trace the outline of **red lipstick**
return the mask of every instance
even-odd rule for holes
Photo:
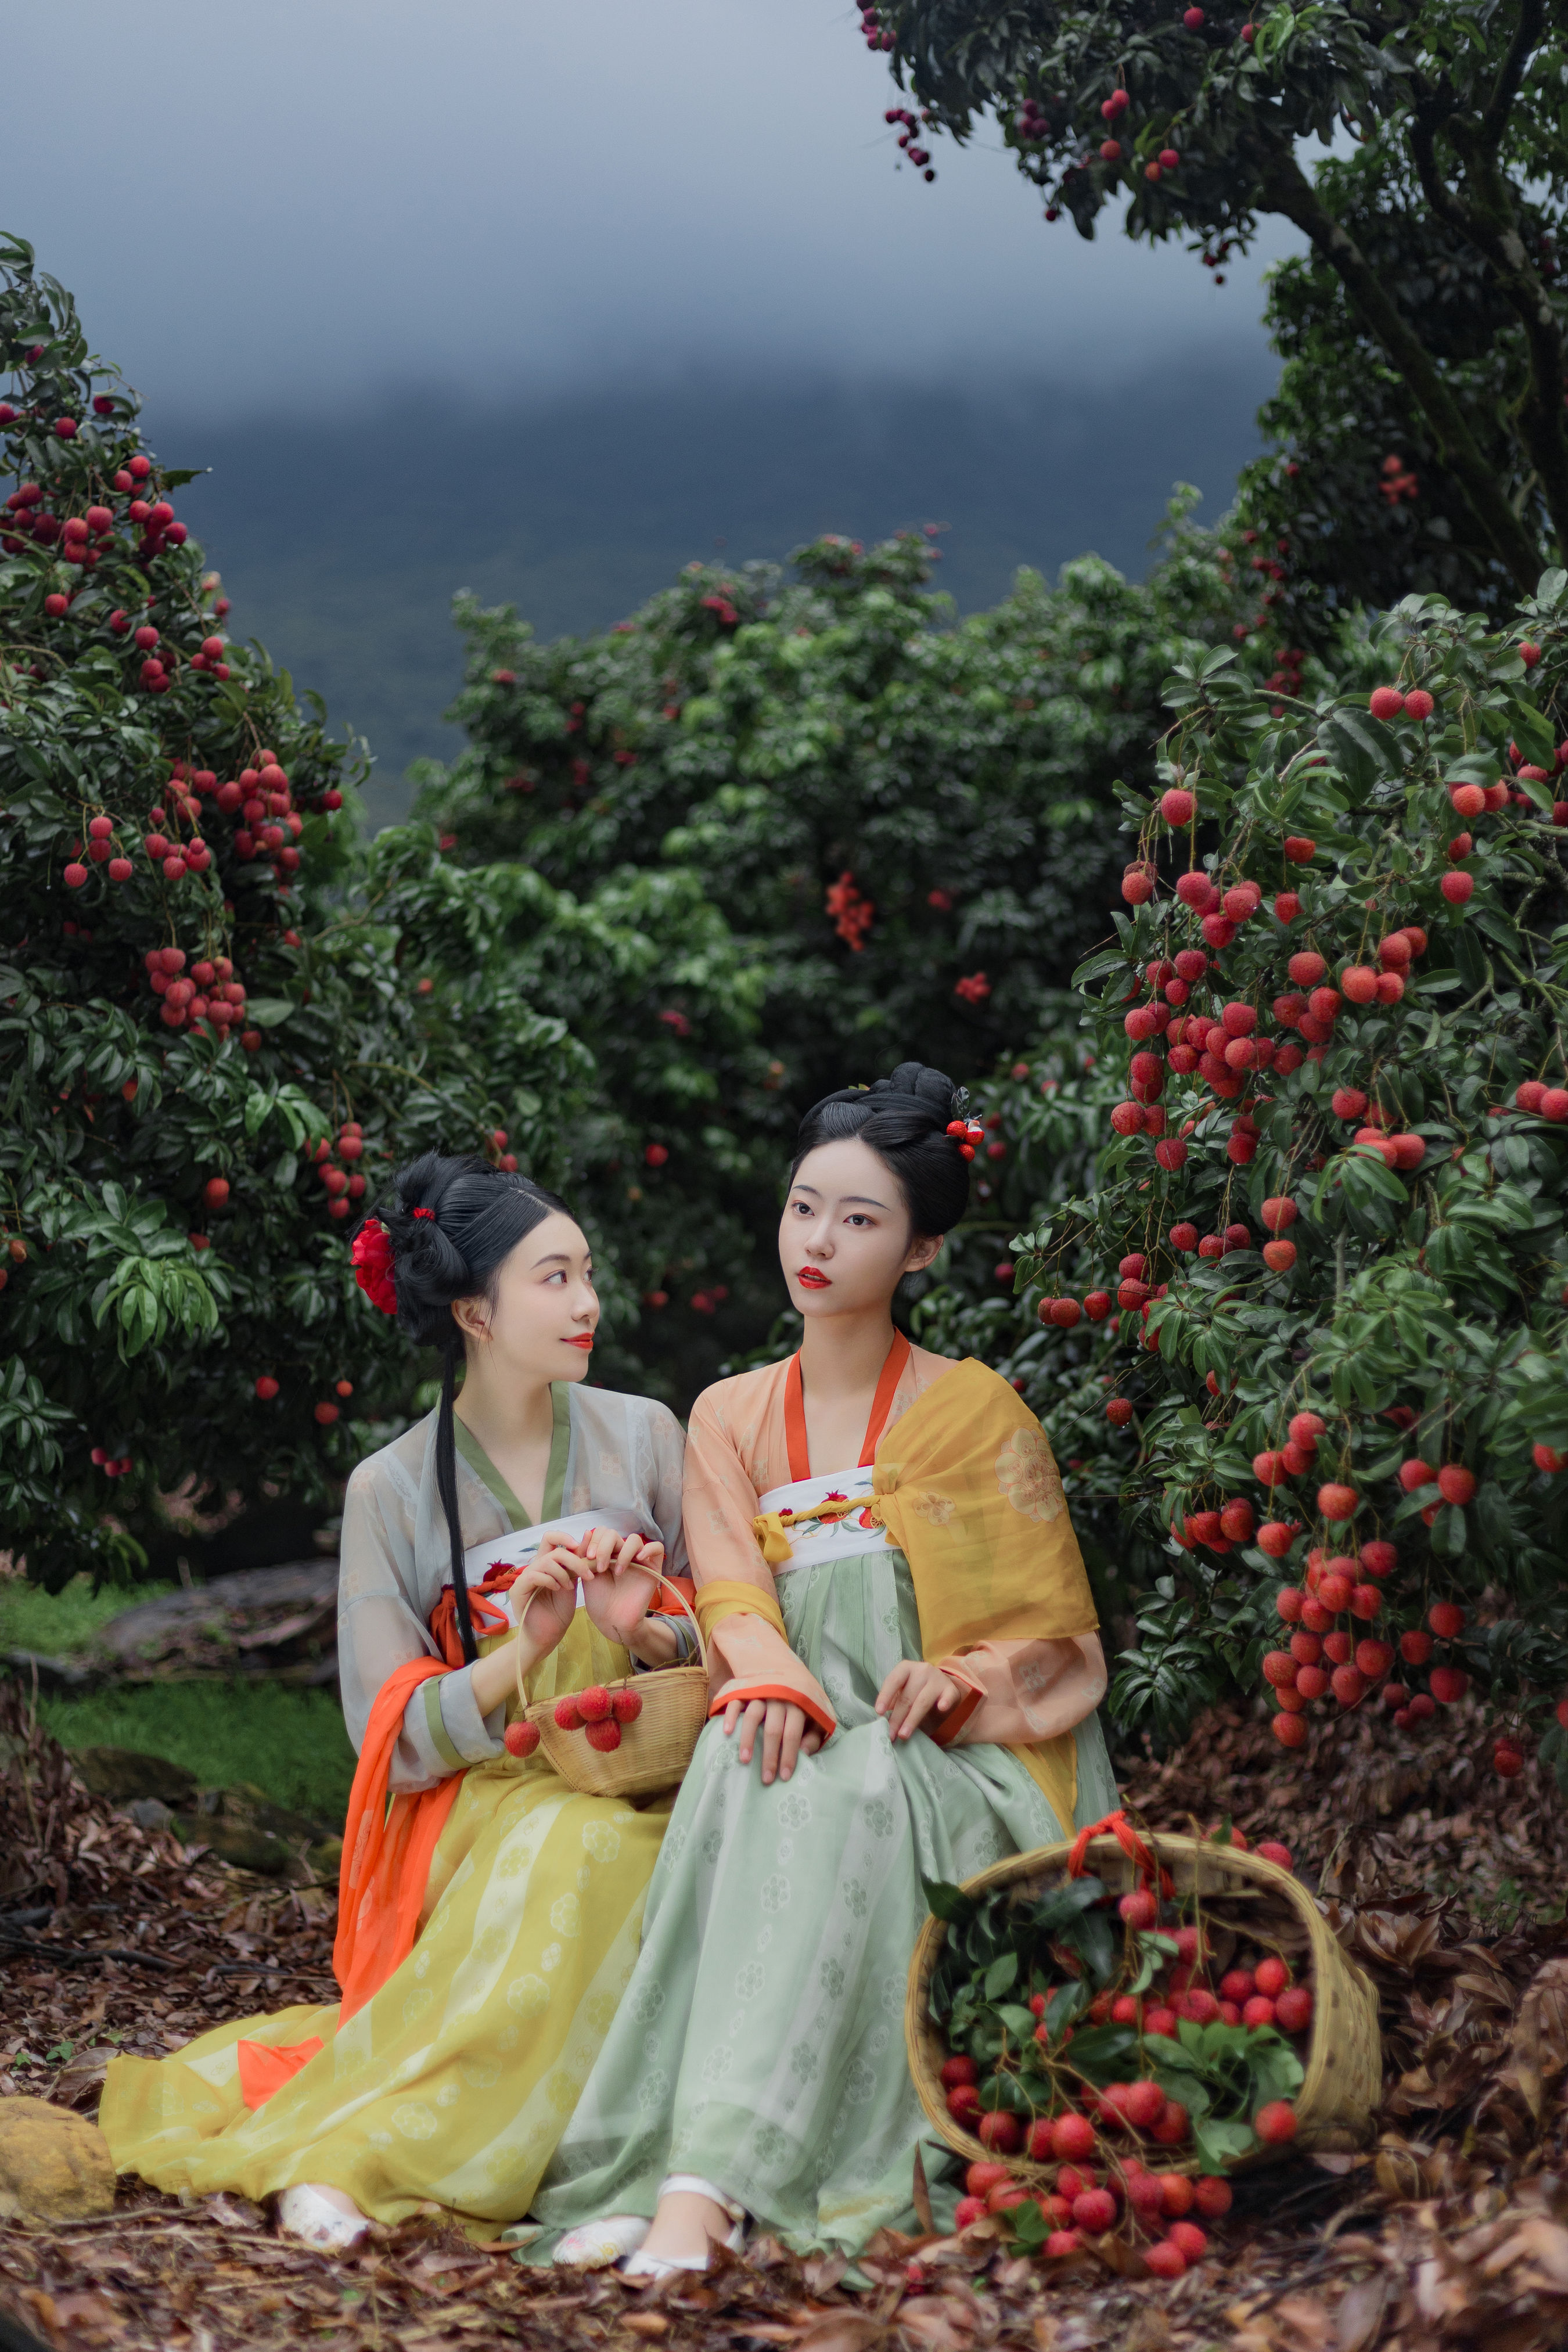
[[[592,1334],[570,1338],[564,1342],[585,1350],[591,1350],[595,1343]]]
[[[800,1269],[797,1274],[797,1281],[809,1287],[825,1287],[831,1286],[830,1278],[815,1267],[807,1266]]]

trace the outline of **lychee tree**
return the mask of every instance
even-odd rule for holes
[[[1568,358],[1558,252],[1568,154],[1560,100],[1564,56],[1562,14],[1535,0],[1457,9],[1449,0],[1325,0],[1304,9],[1279,0],[876,0],[862,10],[862,32],[918,103],[886,110],[904,151],[930,180],[941,133],[963,141],[993,121],[1052,221],[1070,222],[1086,238],[1113,212],[1134,239],[1184,239],[1223,284],[1226,257],[1247,247],[1265,215],[1285,219],[1307,239],[1308,257],[1280,273],[1269,312],[1289,362],[1281,399],[1264,414],[1281,447],[1245,484],[1246,517],[1289,555],[1289,632],[1324,626],[1357,596],[1389,604],[1412,587],[1443,587],[1466,605],[1530,593],[1542,562],[1568,548]],[[1308,141],[1342,144],[1348,132],[1354,152],[1308,163]]]
[[[627,621],[589,638],[539,645],[512,611],[458,606],[469,646],[467,684],[453,711],[470,744],[449,772],[426,768],[422,809],[454,839],[457,859],[524,858],[551,880],[585,896],[621,870],[689,870],[762,971],[761,1033],[773,1067],[737,1107],[773,1148],[808,1100],[916,1051],[963,1078],[987,1067],[1093,936],[1115,872],[1106,822],[1116,779],[1151,776],[1160,682],[1173,661],[1227,638],[1240,606],[1227,563],[1185,522],[1186,500],[1173,511],[1170,549],[1143,585],[1091,558],[1068,566],[1055,589],[1026,572],[1002,605],[958,623],[931,586],[933,548],[917,532],[868,549],[831,537],[797,551],[788,578],[768,566],[692,567]]]
[[[183,477],[142,444],[133,395],[88,350],[69,297],[11,239],[0,248],[0,453],[11,478],[0,539],[0,1537],[42,1581],[129,1570],[169,1537],[163,1498],[177,1489],[209,1511],[285,1490],[300,1501],[329,1497],[374,1427],[409,1409],[416,1376],[404,1342],[354,1286],[345,1239],[392,1159],[436,1144],[521,1164],[584,1197],[588,1216],[620,1201],[616,1139],[586,1046],[517,987],[514,892],[443,866],[435,838],[385,836],[363,856],[347,831],[361,761],[256,648],[230,639],[225,604],[174,509]],[[529,912],[536,935],[575,912],[543,887]],[[607,1271],[608,1323],[626,1328],[634,1310]],[[629,955],[628,925],[601,921],[601,947]]]
[[[1135,843],[1117,934],[1077,975],[1092,1012],[1098,1072],[1123,1078],[1091,1181],[1019,1237],[1019,1292],[1002,1355],[1059,1415],[1104,1398],[1100,1465],[1119,1449],[1134,1567],[1146,1584],[1137,1649],[1122,1660],[1112,1699],[1122,1723],[1177,1738],[1203,1701],[1237,1684],[1271,1688],[1282,1745],[1299,1745],[1315,1706],[1380,1708],[1415,1730],[1474,1683],[1493,1710],[1497,1769],[1511,1774],[1530,1738],[1563,1763],[1568,1628],[1561,1570],[1568,1532],[1568,800],[1563,787],[1568,573],[1551,572],[1506,632],[1431,598],[1408,600],[1363,641],[1355,692],[1279,709],[1223,651],[1176,674],[1159,793],[1123,796]],[[1033,1074],[988,1096],[1004,1137],[1030,1118]],[[1023,1335],[1037,1318],[1052,1372]]]

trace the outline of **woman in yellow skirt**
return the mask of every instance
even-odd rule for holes
[[[679,1572],[682,1434],[668,1410],[647,1400],[584,1387],[598,1314],[587,1243],[563,1203],[519,1175],[429,1153],[399,1174],[394,1204],[363,1228],[353,1251],[361,1286],[421,1345],[440,1345],[446,1360],[439,1410],[355,1469],[345,1497],[338,1611],[344,1717],[360,1755],[345,1840],[334,1964],[342,2000],[226,2024],[161,2061],[113,2060],[99,2116],[118,2166],[171,2191],[278,2196],[280,2226],[323,2247],[350,2246],[366,2229],[437,2205],[487,2237],[525,2214],[637,1958],[643,1903],[672,1800],[629,1801],[574,1794],[531,1744],[516,1690],[532,1703],[682,1659],[681,1621],[650,1611],[665,1565]]]

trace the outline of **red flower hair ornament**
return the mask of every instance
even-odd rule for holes
[[[385,1226],[377,1220],[370,1220],[363,1226],[353,1241],[352,1255],[356,1281],[374,1307],[387,1315],[395,1314],[397,1304],[394,1274],[394,1254],[390,1236]]]

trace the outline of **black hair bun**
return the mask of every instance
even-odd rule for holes
[[[909,1060],[898,1066],[888,1079],[878,1082],[874,1092],[883,1087],[898,1094],[910,1096],[929,1107],[942,1128],[959,1116],[966,1096],[944,1073],[918,1062]]]

